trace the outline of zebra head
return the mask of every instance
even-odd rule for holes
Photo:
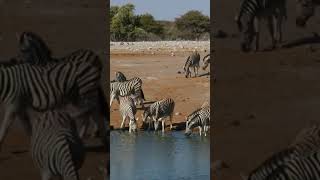
[[[150,108],[145,108],[144,111],[141,116],[142,116],[142,118],[143,122],[147,122],[146,121],[151,119],[151,115]]]
[[[312,17],[314,14],[316,4],[315,0],[297,0],[297,4],[296,2],[297,8],[297,13],[296,22],[296,26],[301,27],[305,27],[306,23],[310,17]]]
[[[44,59],[45,60],[51,58],[51,51],[43,39],[38,35],[32,32],[23,32],[20,37],[18,41],[19,51],[19,53],[22,58],[25,61],[29,63],[36,64],[42,63]]]
[[[137,132],[137,128],[136,119],[130,119],[129,126],[129,133],[133,132]],[[138,118],[137,119],[138,121]]]
[[[240,42],[241,49],[243,52],[247,52],[251,50],[251,45],[253,41],[255,34],[254,21],[254,17],[250,16],[246,14],[242,14],[241,16],[236,14],[235,19],[239,31],[241,34],[241,38]]]
[[[193,129],[196,125],[196,121],[195,117],[197,117],[193,114],[185,117],[186,123],[186,127],[185,134],[186,136],[190,136],[192,132],[192,127]]]

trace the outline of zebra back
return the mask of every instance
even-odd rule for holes
[[[280,167],[279,167],[271,174],[265,179],[268,180],[315,180],[320,178],[319,170],[320,168],[320,152],[318,151],[312,153],[306,157],[302,158],[296,158],[289,161],[288,161]]]
[[[298,134],[293,142],[287,148],[282,151],[277,153],[272,156],[267,160],[264,162],[257,168],[251,172],[249,176],[249,180],[260,180],[267,179],[267,177],[272,175],[275,171],[289,161],[296,159],[307,157],[311,154],[315,152],[319,151],[320,143],[320,127],[317,125],[315,125],[310,127],[302,129]]]
[[[50,177],[56,176],[60,176],[64,178],[64,179],[68,178],[72,179],[79,180],[79,175],[77,171],[81,168],[84,160],[85,151],[81,140],[78,135],[74,120],[68,115],[68,114],[56,111],[47,111],[36,120],[34,121],[33,126],[33,133],[31,139],[31,151],[32,157],[36,167],[40,169],[42,174],[47,173],[46,175]]]

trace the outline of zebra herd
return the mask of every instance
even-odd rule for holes
[[[52,57],[51,52],[47,45],[37,34],[30,32],[23,32],[19,39],[19,54],[8,62],[0,64],[0,100],[5,106],[5,114],[0,129],[0,145],[2,145],[9,129],[15,120],[19,120],[23,125],[26,131],[27,135],[31,137],[31,152],[34,163],[40,171],[43,180],[49,180],[56,176],[65,179],[79,179],[78,171],[82,164],[85,152],[82,141],[87,132],[89,125],[93,126],[92,136],[100,137],[105,147],[108,148],[108,124],[109,118],[108,105],[100,82],[102,70],[101,60],[95,53],[90,50],[78,50],[65,57],[57,59]],[[32,118],[34,113],[40,114],[38,118]],[[80,127],[76,126],[80,123]]]
[[[288,147],[277,153],[272,156],[251,172],[247,177],[243,176],[243,179],[250,180],[315,180],[320,179],[320,125],[315,125],[304,129],[298,134],[294,140]]]
[[[265,18],[267,21],[268,30],[271,36],[272,44],[272,49],[276,48],[277,45],[282,42],[282,25],[283,21],[287,19],[287,15],[286,0],[241,0],[239,11],[235,17],[235,19],[239,32],[241,32],[241,40],[240,46],[242,51],[247,52],[251,50],[251,45],[255,38],[254,50],[257,51],[259,50],[259,43],[260,21]],[[296,0],[297,9],[296,26],[300,27],[304,27],[309,18],[313,16],[315,7],[320,4],[320,0]]]
[[[141,115],[143,124],[147,124],[149,131],[153,126],[155,131],[157,131],[161,121],[162,132],[166,131],[165,130],[165,122],[169,117],[170,125],[170,131],[173,128],[172,123],[172,119],[174,111],[175,105],[175,101],[171,98],[166,98],[155,102],[148,106],[144,106],[145,97],[142,88],[142,80],[138,77],[134,77],[128,80],[123,73],[118,71],[119,72],[115,72],[115,79],[111,81],[110,86],[110,109],[114,99],[118,100],[119,107],[119,111],[122,118],[120,129],[124,128],[125,121],[128,119],[129,121],[129,132],[137,132],[137,122],[140,118],[136,118],[137,108],[136,106],[139,105],[143,109],[143,113]],[[202,107],[196,110],[186,117],[185,116],[186,124],[186,129],[185,134],[190,135],[194,127],[199,127],[199,132],[201,137],[203,131],[205,136],[206,136],[210,126],[210,107],[209,103],[204,103]],[[194,69],[195,76],[197,76],[197,72],[195,68],[199,69],[200,54],[195,50],[187,59],[184,68],[187,77],[192,76],[189,68],[193,67]],[[207,67],[210,62],[210,54],[203,58],[204,66],[203,70]]]

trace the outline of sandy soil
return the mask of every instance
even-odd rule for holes
[[[203,104],[204,101],[209,100],[210,95],[209,90],[210,89],[208,76],[204,76],[195,78],[185,78],[183,74],[179,74],[176,72],[184,70],[182,68],[187,56],[189,55],[189,51],[180,56],[160,55],[111,55],[111,65],[110,78],[114,79],[116,71],[122,71],[128,78],[139,77],[143,80],[143,90],[147,101],[157,101],[169,97],[174,99],[175,103],[175,115],[173,117],[173,125],[184,124],[185,119],[184,117]],[[111,125],[115,128],[119,128],[121,123],[120,116],[118,109],[118,104],[115,99],[111,108],[112,109],[111,116]],[[138,110],[137,115],[139,128],[142,124],[142,120],[141,116],[142,110]],[[207,72],[208,71],[199,70],[199,75]],[[201,53],[202,58],[206,53]],[[165,124],[169,125],[169,121]]]
[[[287,146],[300,129],[314,122],[319,122],[320,80],[320,55],[318,51],[311,53],[309,46],[302,46],[289,49],[280,49],[270,52],[262,52],[245,54],[240,52],[239,38],[228,38],[224,39],[215,39],[217,79],[214,90],[215,118],[212,136],[212,146],[211,153],[212,161],[222,160],[228,167],[212,173],[212,179],[221,180],[240,180],[240,173],[246,174],[256,167],[269,156]],[[229,33],[238,33],[233,20],[238,4],[231,0],[225,1],[217,1],[214,9],[215,15],[216,29],[221,29]],[[319,32],[318,18],[313,18],[306,29],[299,29],[295,27],[295,10],[294,1],[288,1],[288,20],[285,25],[284,40],[288,42],[307,35],[312,31]],[[263,31],[263,48],[271,44],[267,32]],[[315,45],[315,50],[319,49]]]
[[[54,56],[63,56],[79,48],[89,48],[97,52],[105,64],[105,52],[107,49],[107,41],[105,20],[106,8],[106,3],[102,1],[93,1],[85,0],[77,1],[73,0],[53,1],[28,0],[24,1],[12,0],[0,0],[0,20],[1,24],[0,35],[0,59],[5,60],[15,55],[17,51],[17,43],[16,34],[26,30],[35,32],[41,35],[46,41],[51,48]],[[25,152],[29,147],[29,140],[21,130],[17,122],[11,129],[0,154],[0,179],[10,179],[14,180],[23,179],[40,179],[40,175],[37,169],[34,168],[29,152]],[[102,161],[107,161],[106,154],[99,152],[89,152],[85,162],[80,172],[81,179],[88,179],[90,176],[93,179],[104,179],[98,168],[105,165]],[[88,140],[90,144],[94,144],[95,140]],[[0,113],[1,117],[4,113]]]

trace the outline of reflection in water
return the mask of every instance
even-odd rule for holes
[[[136,134],[129,134],[128,132],[112,131],[111,134],[111,160],[111,180],[183,180],[195,179],[200,180],[209,180],[210,166],[210,146],[208,137],[201,137],[194,135],[195,136],[186,137],[183,132],[169,132],[165,134],[150,132],[140,132]]]

